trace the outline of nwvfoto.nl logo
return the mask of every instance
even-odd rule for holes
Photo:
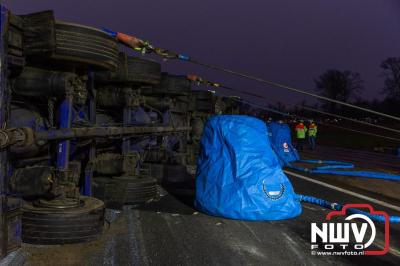
[[[386,212],[374,210],[372,206],[368,204],[347,204],[339,211],[333,211],[327,214],[325,222],[319,224],[315,223],[311,223],[311,254],[316,255],[385,255],[389,250],[389,217]],[[376,227],[371,218],[364,214],[360,213],[355,213],[348,215],[345,214],[348,209],[367,209],[370,215],[379,215],[385,217],[384,232],[385,243],[383,249],[375,249],[373,248],[377,233]],[[344,221],[332,221],[333,217],[345,216]]]

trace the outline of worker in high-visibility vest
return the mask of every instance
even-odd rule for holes
[[[295,129],[296,133],[297,143],[297,149],[299,150],[303,150],[305,140],[306,136],[307,128],[304,124],[304,121],[300,120],[300,123],[296,125]]]
[[[311,120],[309,126],[308,133],[310,149],[313,150],[315,150],[316,146],[317,128],[317,125]]]

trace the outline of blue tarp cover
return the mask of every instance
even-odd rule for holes
[[[277,155],[282,166],[288,163],[296,161],[300,159],[299,155],[296,149],[293,147],[291,139],[291,132],[289,127],[287,124],[281,123],[272,122],[267,124],[271,145],[273,149]]]
[[[280,220],[295,217],[301,213],[301,206],[294,193],[292,185],[283,172],[276,156],[271,148],[265,123],[258,119],[248,116],[232,115],[212,116],[205,125],[201,142],[201,147],[197,166],[196,193],[195,205],[199,210],[212,215],[235,219],[250,220]]]

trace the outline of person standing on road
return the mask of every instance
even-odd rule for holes
[[[297,149],[302,151],[304,146],[305,139],[307,130],[307,128],[304,124],[304,121],[302,120],[300,120],[300,123],[296,125],[295,129],[296,133],[297,143]]]
[[[316,146],[317,128],[317,126],[311,119],[308,131],[309,142],[310,148],[311,150],[315,150]]]

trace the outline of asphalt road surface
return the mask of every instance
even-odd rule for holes
[[[111,223],[102,238],[93,242],[73,245],[53,246],[34,246],[24,244],[22,249],[8,257],[2,264],[7,265],[333,265],[400,265],[400,224],[390,224],[390,252],[383,256],[347,256],[311,255],[311,223],[325,222],[325,215],[331,211],[318,206],[304,203],[302,213],[299,217],[284,221],[262,222],[248,222],[209,216],[198,212],[192,206],[194,191],[193,183],[183,185],[162,189],[160,200],[141,206],[125,206],[123,212],[108,211],[108,219]],[[385,211],[392,215],[400,216],[400,202],[392,198],[386,198],[373,193],[330,181],[323,178],[290,171],[286,171],[297,193],[309,195],[340,203],[369,203],[377,210]],[[384,226],[377,223],[377,236],[372,247],[382,249],[384,245]]]
[[[317,206],[303,203],[303,213],[297,218],[285,221],[265,222],[247,222],[217,218],[198,213],[191,207],[191,197],[190,190],[175,190],[176,196],[168,195],[158,202],[148,205],[140,210],[132,209],[127,212],[129,218],[129,226],[136,229],[136,240],[140,251],[138,256],[132,260],[143,265],[285,265],[357,265],[361,264],[376,265],[400,265],[400,243],[399,239],[400,225],[392,225],[390,229],[391,247],[389,254],[382,256],[323,256],[311,255],[310,244],[311,222],[324,222],[325,215],[330,211]],[[297,193],[312,195],[336,202],[347,203],[371,203],[376,210],[383,210],[393,215],[400,215],[400,203],[392,201],[381,203],[385,206],[376,203],[372,195],[360,194],[364,199],[354,196],[355,191],[350,195],[342,191],[338,191],[336,187],[331,188],[288,174]],[[383,234],[383,226],[379,225],[376,243],[376,249],[382,249],[384,241]],[[372,201],[366,201],[365,197],[370,197]]]

